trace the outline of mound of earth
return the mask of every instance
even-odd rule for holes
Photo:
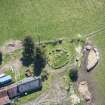
[[[99,58],[99,54],[97,50],[97,49],[94,48],[90,50],[88,56],[87,67],[87,71],[91,70],[93,68],[97,65]]]
[[[87,81],[83,81],[81,82],[80,83],[78,89],[78,90],[80,94],[85,100],[87,103],[90,103],[92,99],[92,96],[88,88],[88,84]]]

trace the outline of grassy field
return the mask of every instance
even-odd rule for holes
[[[93,70],[92,78],[94,82],[95,80],[96,84],[93,86],[95,86],[93,90],[94,90],[97,102],[97,105],[105,105],[105,31],[102,31],[104,32],[100,32],[99,34],[95,34],[98,36],[96,36],[92,38],[91,38],[94,43],[99,50],[100,54],[100,61],[98,65],[94,71]]]
[[[0,43],[12,38],[15,39],[19,38],[18,39],[22,38],[27,35],[32,35],[37,41],[37,35],[40,35],[42,40],[50,39],[58,37],[64,37],[66,36],[70,38],[79,33],[83,33],[82,34],[91,32],[98,29],[99,28],[103,25],[105,20],[104,15],[105,9],[104,0],[58,0],[9,0],[3,1],[5,0],[0,0]]]
[[[22,38],[27,35],[31,35],[36,41],[38,34],[41,38],[41,40],[45,40],[57,38],[62,37],[66,37],[71,38],[80,33],[83,35],[97,30],[105,25],[105,0],[0,0],[0,44],[10,39],[22,39]],[[105,105],[105,55],[105,47],[104,49],[105,43],[105,32],[100,32],[98,35],[91,39],[93,40],[93,41],[99,49],[101,54],[101,61],[95,73],[92,75],[94,80],[96,80],[98,83],[95,88],[97,89],[96,94],[97,96],[98,94],[97,100],[98,100],[100,96],[100,100],[98,101],[100,105]]]

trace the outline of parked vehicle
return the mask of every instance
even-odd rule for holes
[[[7,85],[12,83],[12,77],[9,75],[7,75],[7,76],[3,74],[2,76],[1,74],[0,81],[0,87],[7,86]]]

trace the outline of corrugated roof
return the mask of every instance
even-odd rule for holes
[[[18,86],[19,92],[22,93],[31,91],[36,90],[42,87],[41,82],[40,84],[41,81],[39,79],[35,80],[35,79],[21,84]]]
[[[13,98],[17,96],[18,96],[19,93],[18,92],[17,85],[14,85],[10,87],[9,88],[7,91],[9,98]]]

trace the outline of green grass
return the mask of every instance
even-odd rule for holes
[[[20,58],[21,60],[22,54],[22,50],[20,49],[18,50],[17,50],[13,53],[10,54],[6,53],[8,54],[3,54],[3,61],[2,65],[7,64],[5,63],[9,63],[9,61],[13,61]]]
[[[48,59],[48,63],[52,68],[56,69],[60,68],[64,66],[68,63],[69,63],[69,60],[71,64],[73,60],[74,59],[72,59],[74,55],[75,57],[75,55],[74,51],[75,53],[73,46],[68,40],[64,40],[62,44],[59,44],[55,45],[49,44],[46,46],[46,50]]]
[[[50,39],[58,37],[64,37],[66,36],[70,38],[79,33],[82,33],[84,36],[84,33],[87,33],[96,30],[102,25],[104,25],[105,17],[104,19],[105,5],[104,0],[58,0],[9,0],[3,1],[5,0],[0,0],[0,40],[1,38],[0,43],[2,43],[7,40],[12,38],[13,39],[20,39],[27,35],[32,35],[37,41],[37,35],[40,35],[42,40]]]
[[[96,36],[92,38],[92,40],[96,46],[99,50],[100,54],[100,58],[99,63],[94,72],[92,75],[94,77],[92,79],[96,81],[97,85],[95,87],[96,91],[96,95],[99,97],[96,97],[97,101],[97,104],[100,104],[101,102],[101,105],[105,105],[105,45],[104,47],[105,43],[105,31],[104,31],[102,32],[101,32],[97,34],[96,35]]]
[[[13,71],[9,70],[5,71],[6,76],[7,75],[10,75],[11,76],[14,83],[19,81],[25,78],[25,70],[22,68],[20,71],[19,69],[17,73],[16,73]],[[19,73],[19,75],[16,74]],[[15,76],[16,76],[16,77],[15,78]]]
[[[48,59],[49,57],[49,61],[48,62],[51,67],[56,68],[54,69],[60,68],[66,64],[68,63],[69,59],[68,60],[69,55],[68,57],[67,52],[62,51],[58,52],[56,50],[52,50],[55,52],[51,52],[51,55],[50,53]]]

